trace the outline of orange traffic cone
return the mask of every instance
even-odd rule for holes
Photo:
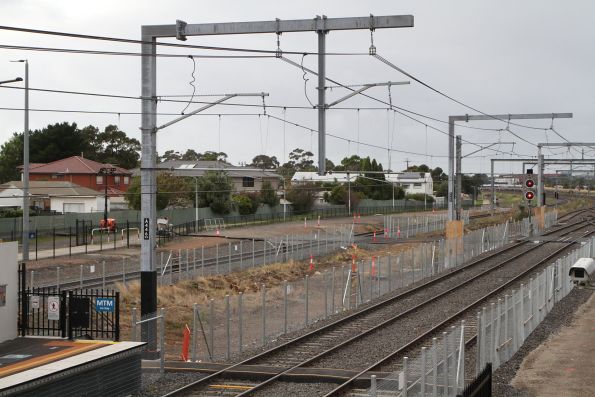
[[[314,266],[313,257],[314,256],[310,255],[310,259],[309,270],[312,271],[314,270]]]
[[[375,256],[372,256],[371,271],[371,275],[372,277],[376,277],[376,269]]]
[[[190,330],[187,324],[184,326],[183,337],[182,350],[181,357],[183,361],[188,361],[189,357],[190,334]]]

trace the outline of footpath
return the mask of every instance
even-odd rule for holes
[[[592,293],[588,300],[577,310],[570,325],[562,328],[559,332],[551,336],[547,340],[525,357],[511,384],[517,389],[521,390],[532,396],[562,396],[566,397],[577,396],[590,396],[595,395],[595,293]]]

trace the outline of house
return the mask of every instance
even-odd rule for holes
[[[406,194],[424,193],[428,195],[433,195],[433,181],[430,173],[416,172],[406,172],[402,173],[388,173],[384,174],[386,182],[402,187]],[[356,171],[352,172],[333,172],[324,175],[320,175],[316,172],[296,172],[292,179],[292,184],[301,184],[310,182],[314,183],[319,182],[336,182],[345,184],[350,181],[353,183],[359,176],[365,173]]]
[[[282,177],[273,170],[236,166],[222,161],[190,161],[174,160],[156,164],[157,168],[161,170],[171,172],[174,176],[195,177],[201,177],[210,171],[225,171],[233,183],[234,192],[261,191],[263,181],[270,182],[273,189],[277,190],[281,183]],[[133,175],[140,175],[140,169],[134,169]]]
[[[45,164],[35,163],[31,163],[29,169],[29,181],[65,181],[100,192],[104,192],[107,186],[108,192],[108,196],[122,196],[128,189],[132,172],[120,167],[109,164],[104,164],[79,156],[73,156]],[[109,170],[106,175],[104,172],[105,169]],[[21,175],[22,177],[22,165],[21,168]]]
[[[35,209],[43,211],[49,211],[57,213],[86,213],[99,211],[103,211],[104,205],[104,195],[92,189],[78,185],[68,181],[30,181],[29,188],[29,207]],[[23,190],[23,181],[13,181],[0,185],[0,208],[22,208],[24,191]]]

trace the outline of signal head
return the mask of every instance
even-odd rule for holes
[[[525,194],[525,196],[526,200],[530,201],[534,199],[535,197],[535,196],[534,192],[530,191],[527,191]]]
[[[528,188],[533,188],[535,185],[535,183],[533,179],[527,179],[525,182],[525,186]]]

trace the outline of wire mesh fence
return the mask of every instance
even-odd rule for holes
[[[578,249],[573,251],[546,268],[534,277],[530,278],[528,285],[522,283],[520,287],[482,309],[477,315],[478,321],[478,329],[477,372],[487,364],[491,361],[494,371],[502,364],[509,360],[524,342],[527,337],[543,320],[556,303],[567,295],[573,287],[569,274],[570,267],[581,257],[592,257],[595,251],[595,238],[591,238]]]

